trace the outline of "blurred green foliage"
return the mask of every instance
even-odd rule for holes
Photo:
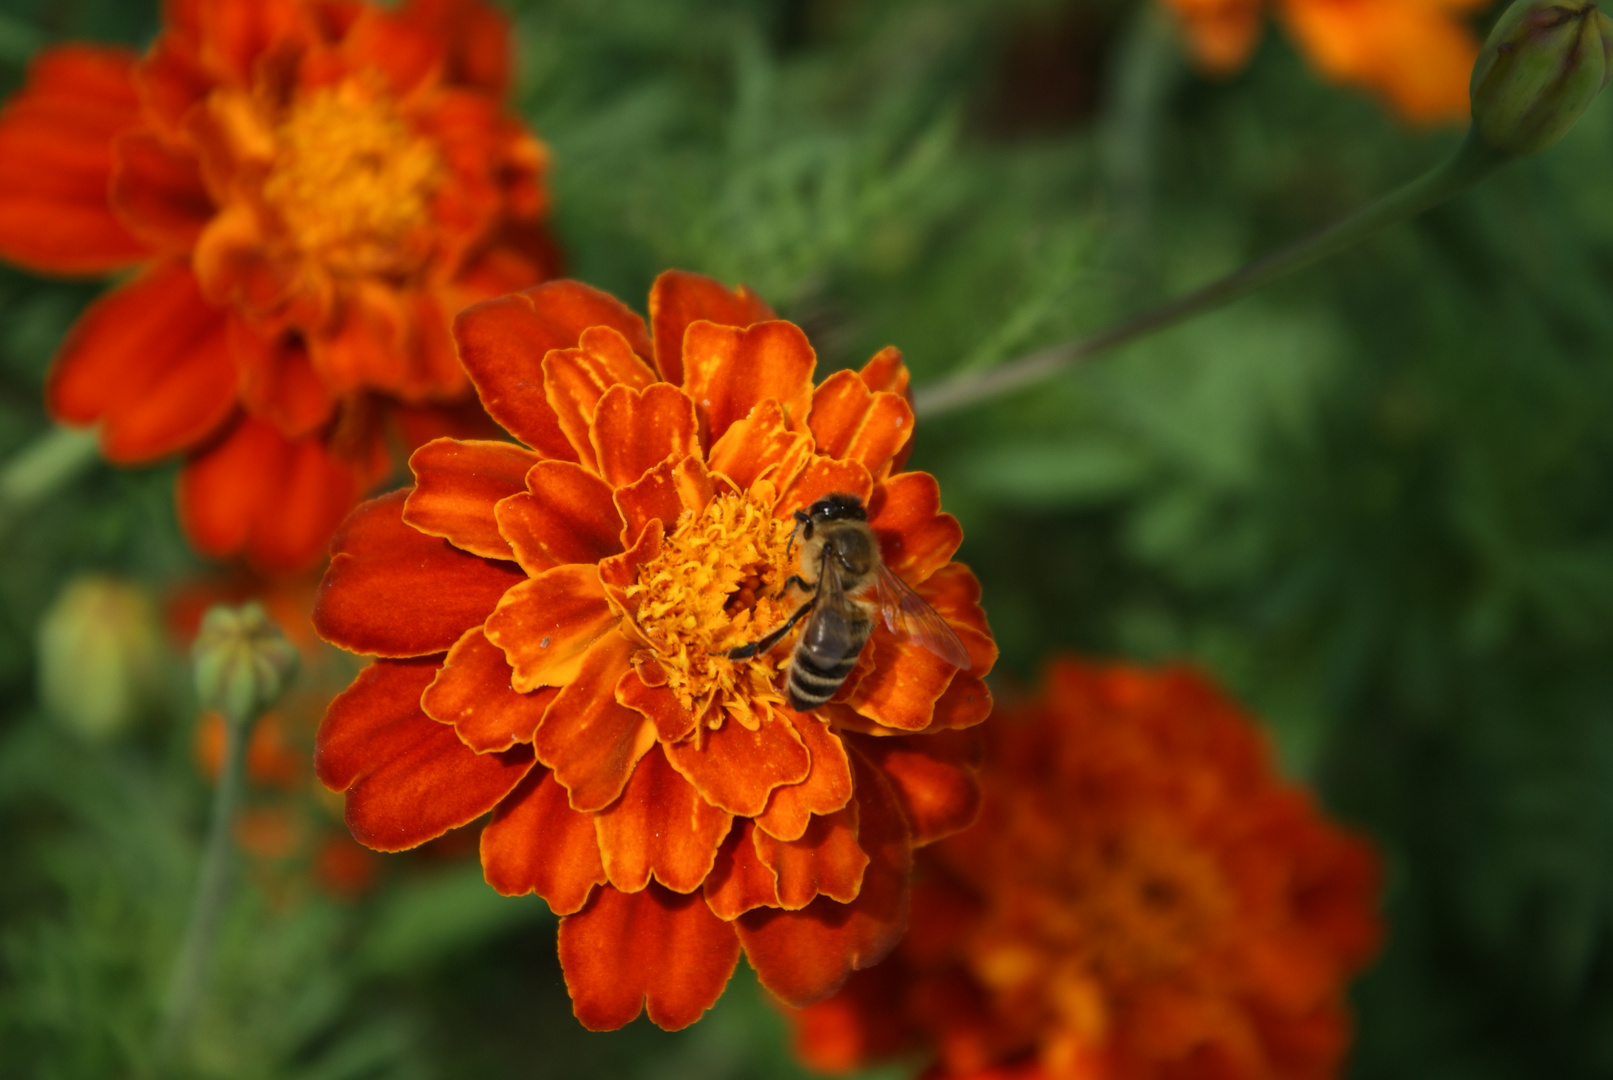
[[[1335,261],[1044,387],[922,425],[914,464],[939,474],[1005,653],[998,688],[1029,684],[1050,650],[1202,662],[1267,719],[1286,767],[1382,846],[1390,868],[1388,950],[1359,987],[1355,1078],[1586,1078],[1613,1075],[1613,166],[1613,105],[1601,100],[1559,147]],[[1161,20],[1122,0],[525,0],[512,4],[521,52],[517,105],[555,149],[556,220],[574,273],[640,304],[655,271],[674,265],[748,282],[812,334],[824,369],[858,364],[884,343],[901,346],[920,383],[1080,333],[1210,277],[1361,204],[1439,159],[1458,134],[1410,132],[1374,102],[1317,82],[1276,34],[1239,78],[1213,84],[1186,70]],[[101,466],[0,535],[0,1076],[72,1079],[142,1074],[194,872],[207,792],[191,761],[192,722],[184,709],[107,747],[82,744],[34,704],[32,640],[44,608],[74,572],[116,572],[162,593],[196,569],[172,521],[170,468],[120,473]],[[542,902],[495,897],[465,857],[389,864],[363,900],[339,901],[308,882],[277,892],[249,873],[233,907],[199,1034],[196,1077],[791,1077],[780,1025],[745,972],[711,1016],[685,1033],[586,1034],[570,1017]],[[55,283],[0,273],[0,454],[10,455],[46,428],[38,393],[48,355],[95,287]],[[142,43],[154,30],[153,5],[122,0],[0,0],[0,77],[14,86],[35,47],[74,36]]]

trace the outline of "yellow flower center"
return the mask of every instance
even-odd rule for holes
[[[724,494],[713,499],[700,514],[685,513],[658,556],[641,567],[637,582],[625,591],[640,633],[651,645],[680,704],[694,713],[704,727],[719,728],[727,715],[754,731],[766,710],[758,705],[783,705],[784,698],[775,686],[777,670],[788,660],[759,656],[735,660],[724,655],[728,650],[754,642],[785,622],[807,598],[797,589],[782,597],[776,594],[794,570],[795,552],[786,555],[794,523],[774,518],[768,505],[746,495]]]
[[[444,175],[444,162],[436,143],[416,132],[391,102],[352,82],[310,94],[294,103],[277,130],[278,153],[262,188],[266,201],[277,211],[297,250],[339,275],[405,275],[418,268],[430,253],[430,203]]]

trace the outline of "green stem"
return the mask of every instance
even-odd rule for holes
[[[250,723],[224,717],[224,758],[213,801],[210,826],[199,877],[181,948],[174,967],[157,1046],[157,1061],[165,1062],[184,1041],[206,982],[215,939],[230,891],[233,856],[233,822],[242,787],[246,740]]]
[[[56,426],[49,429],[17,453],[0,468],[0,511],[9,512],[24,509],[52,493],[84,471],[98,458],[98,439],[95,430]]]
[[[1263,257],[1194,292],[1127,319],[1083,339],[1043,349],[984,372],[960,374],[914,392],[915,413],[928,418],[980,403],[1059,374],[1098,354],[1152,334],[1240,298],[1272,282],[1347,249],[1391,225],[1410,219],[1475,184],[1508,159],[1471,133],[1449,160],[1380,200],[1305,239]]]

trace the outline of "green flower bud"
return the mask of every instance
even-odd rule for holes
[[[1518,0],[1496,23],[1474,67],[1470,86],[1474,127],[1482,139],[1494,148],[1512,155],[1536,154],[1556,143],[1576,121],[1605,85],[1613,68],[1613,21],[1589,0]]]
[[[136,585],[103,576],[87,575],[71,580],[42,618],[38,631],[38,691],[45,712],[81,736],[94,742],[111,738],[163,703],[172,667],[158,613],[148,594]]]
[[[192,650],[196,688],[201,707],[221,713],[229,723],[245,724],[255,719],[277,702],[295,675],[299,658],[296,648],[287,641],[259,603],[252,602],[237,608],[214,606],[204,616]]]

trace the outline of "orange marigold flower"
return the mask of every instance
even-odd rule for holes
[[[610,295],[564,280],[471,307],[455,323],[460,353],[489,413],[525,444],[437,439],[414,453],[415,487],[363,504],[339,531],[314,618],[326,640],[377,659],[330,708],[317,740],[316,771],[330,788],[347,792],[347,819],[357,839],[381,851],[409,848],[493,811],[480,840],[486,880],[504,894],[538,893],[560,914],[559,955],[579,1019],[591,1029],[619,1028],[642,1011],[667,1029],[691,1024],[719,997],[743,948],[764,985],[799,1005],[819,999],[890,950],[905,925],[911,850],[969,824],[977,805],[968,733],[991,709],[983,678],[997,656],[970,571],[951,559],[963,536],[929,474],[901,470],[913,429],[906,370],[894,348],[814,386],[815,355],[804,334],[752,295],[695,275],[668,271],[650,293],[650,326]],[[784,623],[799,600],[778,595],[799,563],[791,514],[833,491],[861,498],[886,565],[914,588],[961,638],[971,666],[962,673],[912,639],[878,625],[834,699],[809,714],[793,711],[780,688],[792,641],[749,659],[725,655]]]
[[[412,447],[440,434],[473,432],[485,426],[454,353],[448,320],[461,307],[550,277],[556,258],[544,232],[546,149],[498,105],[508,78],[506,24],[483,0],[408,0],[393,9],[354,0],[169,0],[162,34],[142,57],[114,47],[67,44],[37,58],[25,88],[0,111],[0,256],[45,273],[92,276],[136,267],[138,274],[93,305],[65,341],[47,380],[47,407],[63,423],[100,425],[102,451],[113,463],[142,463],[180,452],[190,455],[177,489],[181,519],[194,546],[212,556],[242,553],[264,569],[290,569],[316,561],[341,518],[390,467],[389,437]]]
[[[1403,117],[1417,123],[1460,122],[1469,117],[1468,84],[1480,43],[1466,19],[1490,0],[1273,0],[1278,16],[1312,65],[1327,79],[1379,94]],[[1201,65],[1212,72],[1229,73],[1245,65],[1260,38],[1264,5],[1261,0],[1165,0],[1185,25],[1193,52]]]
[[[986,731],[985,806],[978,825],[923,852],[916,878],[911,931],[891,960],[853,977],[838,995],[792,1015],[800,1055],[814,1067],[841,1072],[876,1057],[925,1049],[939,1059],[930,1076],[1035,1080],[1323,1080],[1337,1074],[1349,1037],[1344,984],[1376,952],[1378,862],[1366,843],[1323,819],[1306,793],[1278,780],[1257,727],[1203,677],[1182,668],[1152,671],[1063,660],[1050,666],[1045,696],[1019,707],[1000,709]]]

